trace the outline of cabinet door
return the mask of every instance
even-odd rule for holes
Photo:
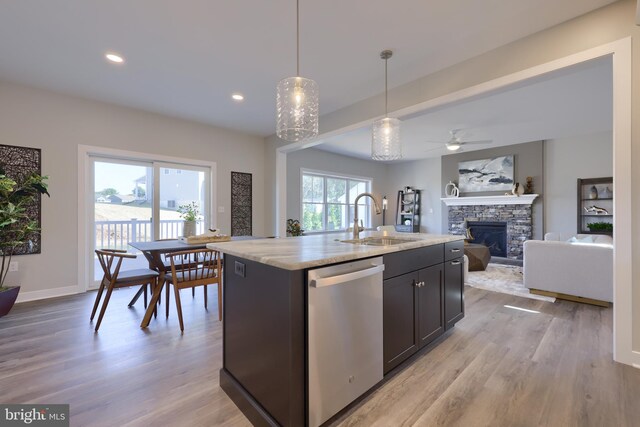
[[[419,282],[421,286],[418,289],[418,320],[419,346],[422,347],[430,343],[444,332],[443,299],[444,301],[443,265],[439,264],[419,271]]]
[[[445,329],[449,329],[458,321],[464,317],[464,307],[463,292],[464,288],[463,277],[463,262],[461,257],[460,258],[445,262],[444,273],[444,286],[445,290],[444,303],[445,325]]]
[[[388,279],[383,281],[383,306],[384,372],[387,373],[418,350],[418,337],[417,324],[415,316],[416,311],[417,287],[418,272],[413,272]]]

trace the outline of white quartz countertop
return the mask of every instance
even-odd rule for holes
[[[207,247],[224,253],[276,267],[289,270],[299,270],[358,259],[382,255],[395,252],[454,241],[463,240],[464,236],[426,234],[422,233],[395,233],[371,231],[360,232],[360,238],[373,237],[395,237],[403,239],[411,239],[411,242],[385,246],[379,246],[345,243],[340,241],[352,239],[351,233],[334,233],[296,237],[260,239],[224,242],[208,243]]]

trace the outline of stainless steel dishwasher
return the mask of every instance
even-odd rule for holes
[[[377,383],[383,379],[383,275],[384,266],[382,256],[308,271],[308,334],[309,426],[314,427],[319,426]]]

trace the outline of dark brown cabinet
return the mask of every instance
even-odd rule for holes
[[[383,329],[384,345],[383,352],[385,373],[391,370],[418,350],[418,326],[416,320],[417,293],[418,272],[411,272],[384,281],[383,290]]]
[[[443,266],[440,264],[419,271],[419,285],[417,288],[418,322],[419,344],[420,348],[430,343],[444,332],[444,319],[442,306],[444,289],[443,278]]]
[[[450,329],[455,323],[464,317],[464,305],[463,290],[464,286],[463,279],[463,263],[462,258],[458,258],[445,262],[444,267],[444,304],[445,326],[446,330]]]
[[[444,249],[443,244],[426,248],[403,252],[402,260],[395,253],[385,258],[385,272],[398,275],[384,279],[383,295],[384,337],[384,372],[387,373],[422,348],[444,333],[445,329],[444,307],[445,293]],[[458,280],[462,281],[462,276],[458,274]],[[409,271],[413,268],[419,268],[418,270]],[[398,274],[401,270],[405,274]],[[458,290],[463,290],[459,285]],[[412,263],[406,262],[412,259]]]

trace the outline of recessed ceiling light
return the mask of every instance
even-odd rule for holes
[[[233,95],[232,93],[232,99],[237,100],[235,101],[240,101],[244,100],[244,96],[243,95],[238,93],[234,93]]]
[[[105,54],[106,59],[114,63],[120,64],[124,63],[124,58],[121,56],[117,54],[112,52],[109,52]]]

